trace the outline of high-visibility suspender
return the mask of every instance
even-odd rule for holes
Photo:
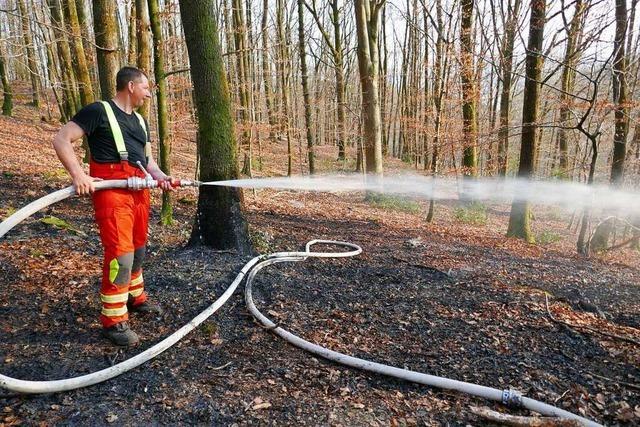
[[[111,106],[108,101],[100,101],[105,109],[110,126],[114,139],[121,161],[128,161],[128,155],[121,130]],[[143,116],[134,111],[134,113],[139,121],[142,128],[145,134],[145,155],[148,159],[151,154],[151,149],[147,133],[146,125]]]
[[[144,130],[145,136],[145,155],[147,159],[148,160],[151,156],[151,145],[149,142],[149,138],[147,133],[146,124],[144,119],[142,115],[134,111],[134,113],[138,119],[143,130]]]

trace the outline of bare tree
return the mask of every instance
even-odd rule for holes
[[[190,71],[194,87],[194,96],[198,120],[197,142],[200,159],[200,178],[205,181],[234,179],[238,177],[234,128],[230,105],[230,99],[218,36],[218,30],[213,10],[213,0],[180,0],[181,17],[191,66]],[[237,189],[228,187],[204,186],[200,190],[196,218],[190,240],[190,244],[203,244],[222,249],[234,248],[243,253],[249,253],[251,249],[247,226],[243,216],[242,193]]]
[[[620,185],[623,178],[628,128],[627,84],[626,79],[627,59],[625,53],[625,48],[627,21],[627,13],[626,0],[615,0],[616,32],[615,30],[614,47],[615,55],[613,65],[613,100],[615,104],[615,117],[614,146],[611,170],[611,182],[615,185]]]
[[[379,61],[378,56],[378,34],[380,10],[386,0],[355,0],[356,27],[358,44],[357,52],[362,96],[362,113],[363,131],[362,135],[365,154],[365,171],[369,173],[381,175],[383,171],[382,157],[381,116],[378,88],[379,81],[378,74]]]
[[[86,105],[92,103],[95,99],[84,49],[82,41],[82,35],[77,12],[75,0],[65,0],[65,11],[68,23],[73,37],[72,41],[75,57],[75,61],[71,61],[74,64],[80,96],[81,104]]]
[[[541,58],[544,29],[546,18],[546,5],[545,0],[531,0],[530,6],[531,10],[529,33],[526,58],[526,74],[523,105],[521,146],[518,177],[522,179],[530,179],[533,175],[535,168],[536,138],[540,85],[542,63]],[[522,238],[529,242],[533,243],[535,239],[531,231],[530,223],[531,217],[530,202],[518,199],[516,195],[512,204],[507,235]]]
[[[117,6],[116,2],[108,0],[93,0],[94,29],[97,53],[98,72],[102,99],[108,99],[114,96],[116,92],[115,76],[120,67],[118,35]]]
[[[171,175],[171,144],[167,116],[167,101],[166,97],[167,89],[164,66],[165,57],[162,32],[161,27],[161,20],[158,0],[148,0],[148,6],[151,28],[153,36],[154,58],[154,73],[156,88],[158,123],[159,166],[165,174]],[[169,191],[164,191],[160,217],[162,225],[169,225],[173,222],[172,214],[171,195]]]
[[[477,107],[476,103],[477,99],[477,89],[474,76],[474,51],[472,39],[473,7],[473,0],[461,0],[461,11],[462,15],[461,20],[460,34],[461,54],[461,80],[463,104],[462,106],[463,118],[463,173],[467,176],[477,176]]]
[[[18,0],[18,5],[20,12],[24,45],[27,55],[27,65],[32,87],[32,105],[39,108],[41,103],[40,98],[40,82],[38,66],[35,53],[32,34],[29,22],[29,18],[25,2],[25,0]]]
[[[298,12],[298,45],[300,58],[301,82],[303,94],[304,110],[306,136],[308,156],[309,171],[310,175],[315,173],[314,142],[312,131],[313,126],[310,101],[307,64],[306,61],[305,35],[304,22],[304,0],[297,0]]]

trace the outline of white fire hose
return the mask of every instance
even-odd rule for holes
[[[362,249],[355,244],[337,241],[314,240],[307,243],[304,252],[279,252],[255,257],[245,264],[232,283],[217,300],[194,318],[171,335],[138,355],[112,366],[86,375],[65,379],[46,381],[21,380],[0,374],[0,387],[15,392],[32,394],[61,392],[86,387],[111,379],[152,359],[172,346],[212,315],[228,300],[248,273],[247,282],[245,286],[245,298],[248,309],[260,323],[291,344],[324,358],[344,365],[425,385],[457,391],[500,402],[506,405],[526,408],[544,415],[576,420],[586,426],[600,426],[600,424],[545,403],[522,396],[514,390],[501,390],[479,385],[421,373],[349,356],[312,343],[297,336],[280,327],[265,316],[256,308],[252,296],[252,284],[256,274],[263,268],[274,263],[303,261],[309,258],[330,258],[351,257],[361,253]],[[0,238],[18,224],[40,210],[52,204],[76,194],[75,188],[71,186],[47,195],[27,205],[0,223]],[[96,190],[112,188],[128,188],[137,189],[158,187],[158,181],[139,178],[130,178],[126,180],[107,180],[94,182]],[[316,244],[324,244],[341,246],[351,249],[346,252],[312,252],[311,247]],[[198,181],[180,181],[179,186],[200,186]]]

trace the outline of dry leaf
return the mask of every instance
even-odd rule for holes
[[[257,410],[270,408],[272,406],[271,403],[267,402],[263,402],[255,405],[251,408],[254,410]]]

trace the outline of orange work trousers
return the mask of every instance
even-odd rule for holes
[[[100,319],[103,327],[107,328],[129,319],[127,305],[134,306],[141,304],[147,300],[142,273],[142,261],[144,257],[147,237],[150,201],[149,190],[107,189],[93,192],[93,200],[95,218],[99,228],[101,242],[104,250],[104,256],[100,295],[102,306]],[[90,161],[90,176],[105,179],[124,179],[134,176],[144,177],[144,173],[139,168],[132,166],[127,162],[115,163],[99,163]]]

